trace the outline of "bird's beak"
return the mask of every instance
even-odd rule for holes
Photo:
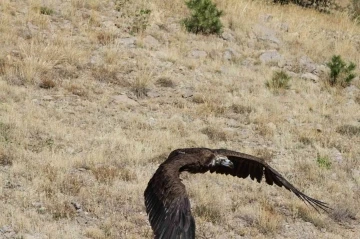
[[[229,158],[222,158],[221,163],[219,163],[223,166],[231,168],[234,168],[234,166],[233,162],[228,159]]]

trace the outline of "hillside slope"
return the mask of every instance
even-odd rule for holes
[[[263,157],[297,187],[310,196],[329,203],[335,210],[329,215],[317,213],[285,189],[220,175],[181,175],[189,193],[199,238],[360,238],[360,81],[358,77],[347,88],[331,87],[326,83],[329,71],[326,65],[333,55],[341,55],[346,62],[352,61],[360,68],[360,29],[342,13],[325,14],[293,5],[280,6],[251,0],[231,0],[215,1],[225,14],[221,19],[225,27],[222,36],[204,36],[186,33],[180,23],[189,13],[183,1],[143,0],[82,0],[18,1],[2,0],[0,7],[0,238],[153,238],[145,211],[143,193],[149,179],[171,150],[182,147],[226,148]],[[264,85],[277,70],[284,70],[291,77],[290,88],[274,92]]]

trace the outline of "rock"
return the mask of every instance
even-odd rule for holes
[[[107,31],[115,32],[119,30],[115,23],[112,21],[108,20],[103,22],[102,21],[103,29],[107,29]]]
[[[15,232],[11,227],[5,225],[5,227],[4,225],[1,229],[0,227],[0,236],[3,236],[1,237],[0,238],[15,238],[16,233]]]
[[[204,58],[208,55],[207,54],[205,51],[199,50],[193,50],[190,54],[191,57],[194,58],[198,59],[199,58]]]
[[[314,82],[315,83],[317,83],[319,81],[319,77],[311,73],[305,73],[301,75],[301,79],[308,80],[310,80]]]
[[[74,207],[76,211],[82,211],[82,207],[80,203],[76,202],[71,202],[71,203]]]
[[[193,96],[193,91],[190,89],[185,90],[182,94],[182,98],[188,98]]]
[[[278,67],[288,70],[291,70],[293,66],[293,65],[292,61],[286,60],[285,58],[281,58],[278,62]]]
[[[119,104],[132,105],[138,105],[138,102],[132,99],[131,99],[126,95],[117,95],[112,97],[114,102]]]
[[[282,56],[277,52],[279,51],[273,50],[269,51],[267,51],[260,55],[260,60],[261,62],[267,64],[265,63],[274,62],[279,62],[282,58]]]
[[[146,95],[150,98],[155,98],[160,97],[160,93],[158,91],[152,90],[148,90],[150,91],[147,91]]]
[[[128,48],[132,48],[135,47],[137,40],[135,37],[125,37],[127,38],[123,38],[117,39],[116,38],[115,43],[123,46]]]
[[[259,21],[262,22],[268,22],[272,20],[273,18],[274,17],[270,14],[261,14],[259,17]]]
[[[225,51],[223,55],[223,57],[225,60],[229,60],[229,61],[234,59],[234,58],[238,56],[238,53],[234,50],[231,48],[230,48],[226,50]]]
[[[313,63],[312,59],[310,59],[310,58],[306,56],[302,56],[299,60],[299,65],[301,69],[305,72],[311,73],[315,73],[317,68],[316,66],[317,65]]]
[[[281,43],[281,41],[277,38],[276,33],[273,29],[269,28],[259,24],[257,24],[253,27],[253,31],[257,38],[257,39],[262,40],[268,42],[276,43],[278,45],[282,44]]]
[[[38,233],[34,234],[28,234],[28,233],[18,238],[29,239],[45,239],[49,237],[46,236]]]
[[[150,35],[147,36],[143,39],[144,43],[145,46],[149,48],[156,48],[160,46],[160,44],[158,40],[152,36]]]
[[[286,23],[280,23],[279,27],[281,31],[288,32],[289,30],[289,25]]]
[[[227,41],[231,41],[231,42],[235,41],[235,38],[233,34],[228,31],[224,31],[221,36],[222,38],[223,39]]]
[[[42,100],[47,101],[51,101],[55,99],[51,96],[49,95],[45,96],[44,97],[43,95]]]
[[[325,65],[318,65],[317,64],[316,69],[314,73],[319,76],[319,75],[326,74],[330,74],[330,68]]]
[[[341,163],[343,160],[342,156],[339,150],[335,148],[333,148],[332,147],[330,156],[333,162]]]
[[[323,130],[323,128],[321,124],[317,124],[316,127],[316,131],[318,132],[322,132]]]
[[[276,132],[277,128],[276,126],[273,122],[269,122],[267,125],[268,128],[270,129],[274,132]]]

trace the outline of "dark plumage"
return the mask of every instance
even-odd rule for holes
[[[146,209],[151,226],[157,239],[195,239],[195,222],[191,212],[190,204],[184,184],[180,180],[179,176],[182,171],[187,171],[191,173],[204,173],[208,171],[223,174],[245,178],[249,176],[252,180],[256,179],[259,183],[265,176],[266,183],[271,185],[275,184],[281,187],[283,186],[305,202],[309,204],[317,210],[321,209],[325,211],[329,208],[326,203],[320,201],[312,198],[304,194],[297,189],[285,179],[262,159],[249,155],[224,149],[190,148],[173,150],[166,161],[161,164],[149,182],[147,187],[144,193]]]

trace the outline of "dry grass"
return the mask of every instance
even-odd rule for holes
[[[279,53],[293,62],[292,71],[302,73],[297,60],[305,54],[317,64],[324,64],[335,54],[360,66],[359,48],[360,28],[342,13],[327,15],[292,5],[280,6],[252,0],[216,0],[217,6],[226,13],[221,17],[225,32],[230,34],[230,41],[218,37],[187,34],[179,22],[189,13],[182,0],[166,1],[79,0],[21,1],[0,1],[0,189],[0,238],[4,237],[2,228],[13,231],[14,237],[67,238],[151,238],[152,234],[144,209],[143,192],[149,179],[171,150],[182,147],[200,147],[228,148],[264,157],[277,170],[308,195],[328,202],[335,210],[329,215],[319,214],[303,205],[301,201],[284,189],[235,178],[218,175],[182,175],[191,200],[199,238],[236,238],[240,236],[251,238],[359,238],[360,184],[360,138],[359,133],[360,105],[359,80],[354,80],[353,86],[343,89],[333,89],[323,84],[292,77],[291,86],[284,94],[273,95],[265,86],[275,68],[260,63],[259,56],[265,50],[278,49]],[[258,23],[275,30],[282,43],[279,47],[254,39],[253,28]],[[232,60],[223,59],[223,54],[228,48],[237,53]],[[197,58],[192,56],[192,50],[205,51],[207,56]],[[267,13],[273,16],[267,23],[262,20]],[[289,31],[283,31],[279,26],[285,22]],[[148,36],[154,37],[158,42],[153,44]]]

